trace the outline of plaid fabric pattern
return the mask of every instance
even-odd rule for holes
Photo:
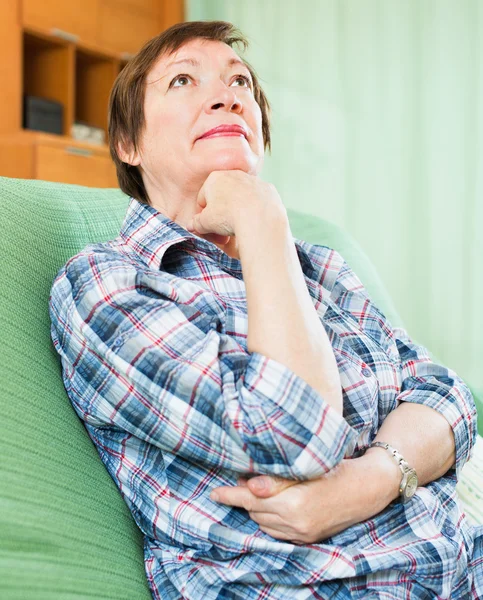
[[[343,385],[344,417],[336,413],[315,390],[284,365],[261,354],[248,352],[246,294],[240,261],[226,255],[213,244],[195,236],[153,208],[131,199],[119,237],[105,243],[91,244],[65,264],[54,279],[49,302],[52,340],[61,358],[65,388],[109,472],[144,535],[145,567],[153,598],[167,600],[378,598],[384,599],[483,598],[483,527],[472,527],[458,503],[455,489],[459,472],[470,457],[477,437],[475,404],[465,383],[449,368],[433,363],[426,348],[414,344],[403,329],[394,328],[369,298],[361,282],[336,250],[293,238],[310,295],[331,341]],[[302,480],[325,474],[343,458],[359,455],[371,443],[384,419],[402,401],[426,404],[444,415],[455,433],[456,465],[445,476],[420,489],[408,505],[396,503],[375,516],[317,544],[299,545],[278,541],[261,531],[244,510],[213,503],[208,494],[219,485],[235,485],[239,474],[264,473]]]

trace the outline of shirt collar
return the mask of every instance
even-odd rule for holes
[[[131,196],[128,207],[120,232],[120,237],[149,267],[156,270],[160,269],[167,250],[172,246],[184,243],[209,255],[233,269],[241,271],[241,265],[240,261],[227,255],[213,243],[203,239],[188,231],[152,206],[141,202]]]
[[[211,242],[193,234],[150,205],[140,202],[131,196],[120,234],[122,239],[151,269],[160,270],[166,252],[171,246],[184,243],[193,249],[197,249],[217,260],[224,267],[241,274],[242,270],[241,261],[228,255]],[[306,242],[293,237],[303,271],[310,277],[314,277],[315,271],[306,249]]]

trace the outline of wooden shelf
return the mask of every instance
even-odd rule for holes
[[[112,50],[97,43],[73,36],[56,28],[45,28],[37,26],[24,26],[22,29],[24,33],[28,33],[36,37],[44,39],[48,41],[57,41],[60,43],[72,44],[78,49],[91,54],[108,59],[119,60],[125,59],[124,53]],[[129,53],[129,57],[135,54]]]
[[[61,103],[63,107],[63,123],[62,130],[67,136],[70,132],[73,118],[73,94],[74,90],[72,78],[74,55],[74,48],[72,44],[64,41],[25,32],[23,36],[23,95],[37,96],[49,100],[53,100]]]
[[[120,70],[120,60],[104,57],[89,51],[77,49],[76,54],[75,77],[75,98],[74,121],[81,121],[89,125],[105,130],[107,140],[107,108],[110,91]]]
[[[108,144],[98,145],[71,138],[72,126],[77,121],[105,130],[107,142],[107,112],[109,95],[117,75],[144,43],[171,25],[184,20],[183,0],[51,0],[9,0],[0,4],[0,32],[4,45],[4,51],[0,56],[0,70],[7,76],[0,91],[0,102],[5,109],[0,116],[0,175],[12,177],[40,178],[89,185],[102,186],[103,177],[106,186],[116,185],[114,164],[110,158]],[[61,103],[63,107],[62,135],[58,135],[23,129],[23,101],[25,94]]]
[[[96,29],[98,18],[98,11],[100,0],[68,0],[41,0],[21,0],[21,22],[24,27],[38,27],[47,30],[56,30],[64,32],[70,35],[73,41],[80,39],[95,43]]]
[[[17,133],[0,135],[0,144],[16,142],[30,144],[40,144],[61,147],[71,146],[87,150],[93,153],[105,156],[109,156],[109,146],[106,144],[96,144],[87,142],[82,140],[78,140],[66,135],[59,135],[43,132],[24,129]]]

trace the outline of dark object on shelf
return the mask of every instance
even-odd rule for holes
[[[34,96],[24,95],[23,128],[28,129],[63,135],[63,105],[58,102]]]

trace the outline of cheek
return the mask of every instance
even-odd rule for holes
[[[146,139],[154,140],[163,137],[168,137],[169,132],[176,128],[181,111],[178,105],[172,101],[168,101],[159,94],[155,94],[145,102],[144,110],[145,122],[145,129]]]
[[[158,113],[154,115],[152,114],[146,120],[144,138],[144,150],[145,158],[150,155],[152,161],[158,161],[161,154],[166,160],[179,144],[180,138],[180,129],[174,118],[170,118],[170,115]],[[166,152],[169,147],[170,153]]]
[[[258,104],[254,101],[255,106],[253,111],[254,117],[254,125],[252,129],[257,138],[259,148],[263,149],[263,143],[262,120],[262,113],[260,108]]]

